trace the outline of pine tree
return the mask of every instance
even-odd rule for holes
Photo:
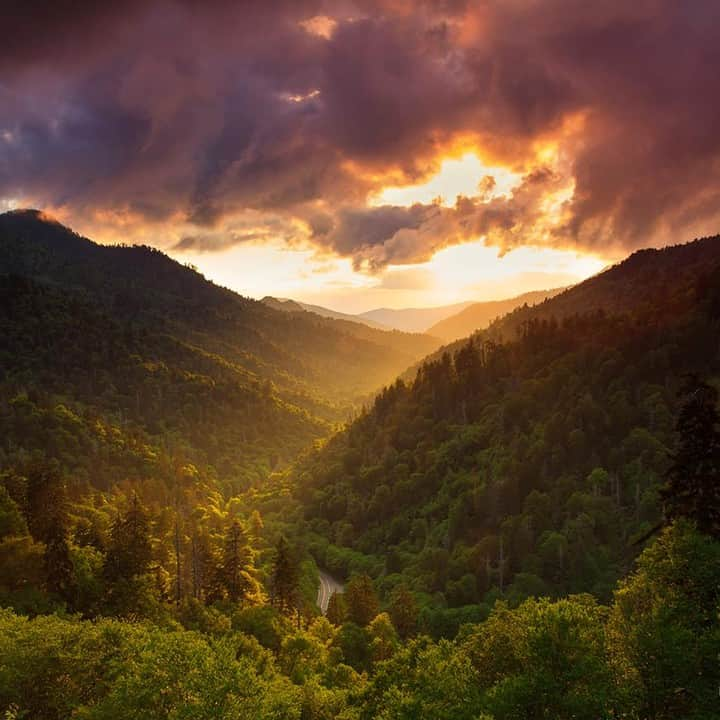
[[[247,542],[246,534],[238,521],[234,521],[226,533],[222,557],[217,572],[217,578],[220,585],[229,599],[234,602],[239,602],[250,596],[256,589],[256,585],[253,575],[254,571],[252,551]]]
[[[346,587],[345,598],[347,605],[347,614],[349,620],[363,627],[367,626],[379,612],[379,604],[372,580],[367,574],[353,576]]]
[[[333,625],[338,626],[342,625],[345,621],[347,616],[347,605],[343,594],[337,592],[333,592],[329,599],[326,613],[326,617]]]
[[[394,626],[401,638],[405,639],[415,633],[417,624],[418,612],[418,608],[413,595],[406,586],[402,585],[396,589],[391,598],[389,610],[390,617]]]
[[[676,426],[678,444],[667,474],[667,482],[662,492],[667,518],[685,517],[694,520],[700,532],[720,537],[720,419],[717,409],[718,394],[716,390],[692,375],[683,388],[684,399]]]
[[[298,562],[286,538],[282,536],[277,544],[275,560],[271,579],[272,601],[283,613],[290,613],[298,609],[300,597],[299,591],[300,575]]]
[[[32,464],[27,473],[25,512],[29,531],[35,540],[46,542],[57,530],[58,523],[64,524],[67,512],[67,499],[65,486],[57,466],[47,462]]]
[[[28,526],[34,538],[44,543],[45,549],[43,561],[45,580],[48,591],[57,595],[70,604],[74,601],[76,592],[75,573],[70,553],[67,496],[65,484],[56,466],[47,463],[43,463],[32,467],[28,473],[26,497]]]
[[[49,591],[56,594],[72,605],[76,598],[76,592],[77,588],[74,568],[70,552],[67,527],[65,523],[59,520],[46,541],[44,559],[45,574],[47,587]]]
[[[148,514],[134,493],[127,512],[118,516],[112,526],[110,540],[105,563],[105,577],[112,582],[131,579],[144,574],[148,572],[152,559],[152,551],[150,539],[150,527]]]

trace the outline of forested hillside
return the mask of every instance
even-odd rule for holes
[[[623,261],[539,304],[527,307],[520,307],[498,318],[486,329],[477,333],[478,337],[498,342],[514,340],[521,331],[524,324],[533,319],[561,320],[566,317],[601,311],[609,315],[657,315],[661,321],[666,308],[673,310],[688,306],[695,295],[684,296],[679,287],[691,288],[709,278],[711,272],[718,264],[718,235],[660,249],[645,249],[637,251]],[[453,354],[465,344],[465,338],[441,347],[429,357],[438,358],[446,352]],[[403,374],[404,378],[414,379],[419,364]]]
[[[533,308],[522,308],[450,352],[423,364],[414,380],[391,384],[357,420],[306,461],[295,476],[319,560],[338,574],[363,571],[375,577],[386,596],[403,583],[424,596],[429,609],[437,608],[438,631],[465,618],[482,616],[499,596],[516,603],[529,596],[589,592],[605,600],[639,549],[632,542],[657,524],[663,512],[658,492],[667,468],[679,390],[687,372],[717,381],[720,364],[718,336],[720,238],[713,238],[666,250],[639,252],[615,268]]]
[[[0,217],[0,714],[9,719],[136,718],[343,720],[515,720],[532,717],[580,720],[635,718],[707,720],[715,715],[720,645],[720,432],[716,391],[700,379],[717,382],[720,320],[720,245],[714,239],[650,256],[657,267],[615,268],[630,282],[663,283],[656,302],[553,315],[551,302],[509,317],[445,355],[426,361],[413,382],[393,382],[346,428],[325,441],[356,393],[432,340],[299,314],[292,316],[229,293],[149,248],[99,247],[32,213]],[[317,563],[346,580],[345,593],[331,597],[325,618],[316,607]]]
[[[376,331],[361,325],[324,319],[307,314],[292,317],[214,285],[192,270],[147,247],[100,247],[33,211],[0,215],[0,313],[3,335],[0,387],[4,441],[0,450],[6,467],[38,454],[60,460],[64,468],[99,488],[128,475],[129,467],[139,478],[157,475],[160,456],[181,453],[213,478],[237,488],[261,479],[271,470],[291,460],[309,442],[330,432],[330,423],[341,420],[353,402],[373,390],[435,345],[428,337]]]
[[[215,285],[191,268],[179,264],[155,249],[137,246],[101,246],[79,236],[36,211],[18,211],[0,215],[0,275],[18,275],[83,293],[125,323],[145,323],[154,331],[172,335],[207,352],[213,353],[262,379],[269,379],[300,403],[297,395],[310,394],[326,403],[350,403],[388,381],[412,362],[436,348],[438,341],[426,336],[369,329],[361,324],[334,321],[310,314],[289,315]]]

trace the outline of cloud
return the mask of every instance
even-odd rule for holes
[[[268,215],[250,211],[233,219],[218,229],[203,230],[184,234],[169,249],[181,253],[189,252],[202,253],[223,251],[239,245],[252,244],[269,244],[280,241],[292,245],[303,240],[305,236],[304,226],[281,215]]]
[[[459,197],[454,207],[449,208],[436,204],[427,205],[417,204],[410,207],[385,206],[364,208],[342,208],[335,213],[334,224],[323,226],[323,232],[314,231],[313,241],[338,254],[352,258],[355,269],[375,272],[390,264],[408,264],[426,262],[438,251],[450,245],[482,237],[490,243],[508,249],[524,243],[539,245],[551,243],[553,235],[560,236],[568,231],[562,226],[563,214],[553,217],[548,213],[547,200],[564,189],[567,179],[548,168],[538,168],[526,175],[510,196],[489,197],[483,192],[475,198]]]
[[[220,251],[237,244],[272,239],[312,243],[371,273],[388,264],[416,263],[445,246],[481,235],[505,249],[529,242],[615,252],[717,232],[720,222],[720,98],[714,91],[720,58],[720,5],[712,2],[546,0],[542,3],[382,0],[244,2],[180,0],[117,3],[11,0],[3,6],[5,37],[0,53],[0,198],[26,198],[35,205],[63,209],[63,216],[84,230],[92,218],[124,218],[123,232],[148,234],[148,227],[182,226],[181,239],[159,240],[182,250]],[[437,170],[440,159],[460,146],[473,146],[485,162],[508,167],[525,178],[509,197],[462,197],[454,207],[368,208],[366,198],[388,184],[407,185],[425,180]],[[283,219],[247,228],[236,225],[248,212]]]

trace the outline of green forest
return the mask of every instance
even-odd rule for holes
[[[31,210],[0,217],[0,718],[111,718],[359,720],[716,719],[720,670],[720,237],[707,238],[657,251],[645,251],[538,305],[521,307],[470,337],[443,348],[432,336],[385,331],[308,312],[287,313],[212,284],[195,270],[145,246],[99,246]],[[320,572],[345,583],[323,614],[316,603]]]

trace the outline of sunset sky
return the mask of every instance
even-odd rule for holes
[[[143,242],[199,267],[210,278],[250,296],[291,296],[349,311],[495,298],[577,282],[638,248],[681,242],[720,231],[720,3],[708,0],[606,0],[592,4],[575,0],[279,1],[251,2],[176,0],[112,3],[12,1],[3,3],[4,40],[0,50],[0,208],[38,207],[99,242]]]

